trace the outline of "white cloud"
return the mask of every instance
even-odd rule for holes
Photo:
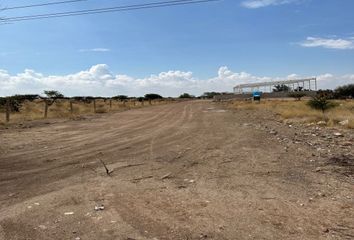
[[[110,52],[111,50],[107,48],[94,48],[90,49],[80,49],[79,52]]]
[[[97,64],[86,70],[71,74],[63,75],[45,75],[30,69],[23,70],[24,72],[13,75],[5,70],[0,70],[0,96],[17,94],[32,93],[41,93],[45,90],[52,89],[58,90],[69,96],[79,95],[104,96],[109,96],[123,94],[134,96],[140,96],[152,92],[158,93],[165,96],[177,96],[184,92],[199,95],[206,91],[231,91],[234,86],[241,83],[257,82],[308,77],[295,74],[291,74],[284,77],[277,77],[273,78],[264,76],[258,76],[245,72],[233,72],[227,66],[220,67],[215,77],[204,79],[200,79],[194,76],[192,72],[186,71],[168,71],[155,74],[142,78],[137,78],[124,74],[113,74],[106,64]],[[327,73],[318,75],[319,84],[319,88],[326,89],[350,83],[354,83],[354,74],[349,74],[341,76],[337,76]]]
[[[332,49],[339,49],[343,50],[348,49],[354,49],[354,38],[343,39],[339,38],[321,38],[311,37],[307,37],[306,41],[305,41],[299,44],[304,47],[320,47]]]
[[[265,7],[270,6],[274,6],[279,5],[288,4],[296,2],[299,2],[299,0],[246,0],[241,3],[241,5],[247,8],[253,9]]]

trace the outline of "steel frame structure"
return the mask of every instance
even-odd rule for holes
[[[234,87],[234,94],[240,94],[251,93],[255,90],[265,92],[272,92],[274,86],[279,85],[284,85],[288,86],[293,92],[297,88],[302,87],[303,91],[317,91],[317,79],[315,78],[307,78],[307,79],[285,80],[281,81],[277,81],[263,82],[257,83],[241,84]]]

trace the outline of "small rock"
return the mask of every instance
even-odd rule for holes
[[[73,215],[75,213],[73,212],[65,212],[64,215]]]
[[[339,123],[340,125],[345,126],[349,125],[349,120],[348,119],[340,122]]]
[[[323,168],[317,167],[315,170],[315,172],[320,172],[322,169]]]
[[[81,240],[81,238],[80,237],[76,237],[75,240]]]
[[[194,183],[196,181],[194,180],[189,180],[189,183]]]
[[[328,124],[324,121],[320,121],[316,123],[318,124],[316,125],[324,126]]]
[[[343,133],[338,132],[334,133],[334,136],[339,137],[343,137],[345,135],[341,134]]]
[[[43,230],[47,229],[48,228],[44,225],[39,225],[38,227]]]

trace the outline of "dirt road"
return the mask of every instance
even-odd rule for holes
[[[352,176],[347,177],[335,172],[317,169],[326,160],[308,145],[296,143],[285,146],[279,142],[279,136],[293,136],[297,130],[275,122],[272,115],[253,115],[246,111],[233,111],[208,101],[196,101],[157,106],[97,116],[75,121],[60,121],[48,124],[39,123],[0,130],[0,239],[10,240],[19,239],[48,240],[53,239],[94,240],[103,239],[142,240],[171,239],[175,240],[214,239],[354,239],[354,188]],[[264,130],[269,126],[277,130],[278,134],[271,134]],[[100,160],[104,162],[112,173],[108,176]]]

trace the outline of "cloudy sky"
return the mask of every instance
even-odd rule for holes
[[[20,22],[0,25],[0,96],[25,93],[39,93],[46,89],[58,90],[69,96],[76,95],[108,96],[122,94],[138,96],[151,92],[155,92],[165,96],[177,96],[184,92],[198,95],[206,91],[232,91],[233,86],[242,83],[318,76],[320,88],[333,88],[340,85],[354,82],[354,0],[223,0],[214,2],[200,4],[134,11]],[[84,0],[74,3],[0,11],[0,17],[4,18],[56,12],[71,11],[154,2],[163,0]],[[57,2],[57,0],[30,1],[26,0],[0,0],[0,5],[6,8],[37,3]]]

